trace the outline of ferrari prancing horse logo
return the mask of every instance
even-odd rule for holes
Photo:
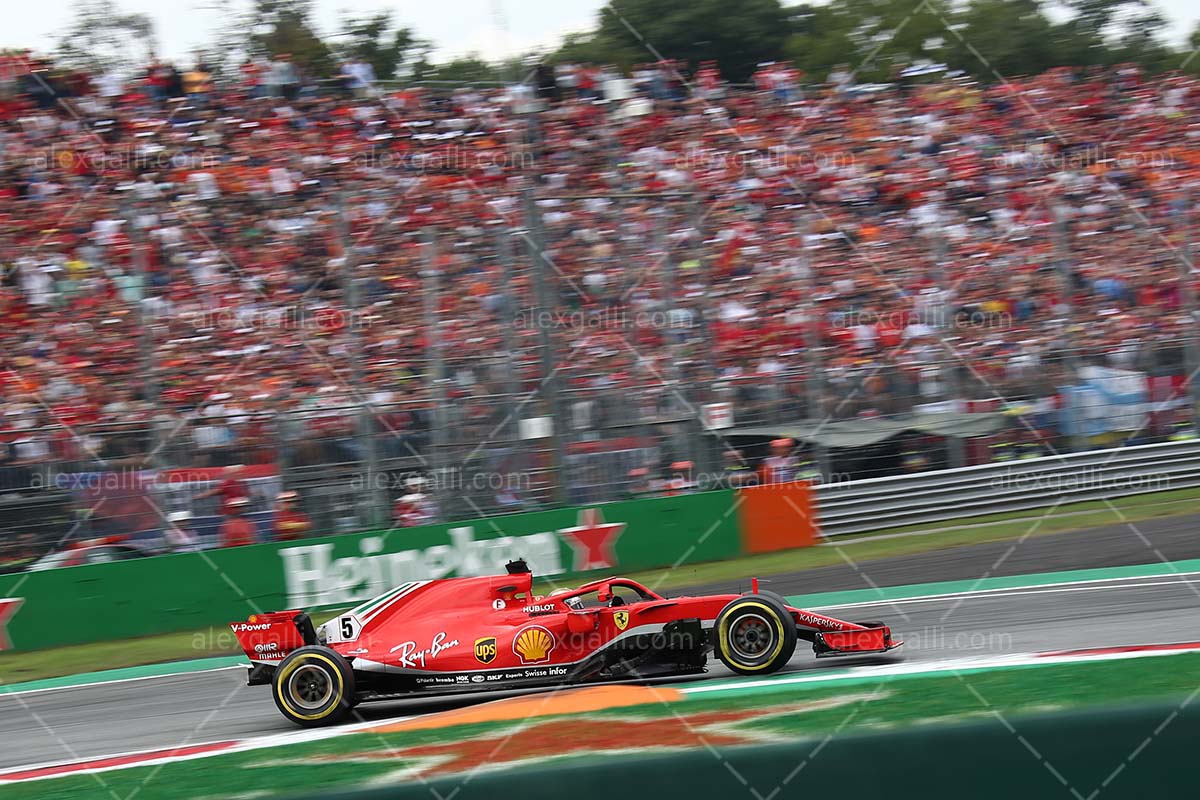
[[[613,615],[613,620],[618,630],[624,631],[628,625],[629,619],[629,613],[626,611],[616,611]]]
[[[475,658],[481,663],[488,664],[494,660],[497,654],[497,642],[496,637],[487,637],[476,640],[474,647]]]

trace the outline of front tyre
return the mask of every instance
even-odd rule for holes
[[[757,675],[774,673],[783,667],[793,655],[798,638],[795,624],[790,614],[781,602],[770,596],[754,594],[741,597],[729,603],[717,617],[714,628],[714,648],[719,659],[733,672],[744,675]]]
[[[293,651],[279,664],[272,682],[272,692],[277,707],[284,716],[296,724],[306,727],[315,727],[334,723],[344,718],[354,704],[355,682],[349,663],[337,651],[321,646],[306,646]]]

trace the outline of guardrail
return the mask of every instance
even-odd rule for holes
[[[820,485],[816,488],[819,523],[824,537],[895,527],[939,522],[973,516],[1045,508],[1060,503],[1110,499],[1115,497],[1200,486],[1200,439],[1067,454],[917,474]]]

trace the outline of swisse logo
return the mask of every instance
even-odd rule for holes
[[[560,541],[555,531],[519,536],[505,536],[476,541],[472,526],[451,528],[448,532],[449,543],[418,549],[382,552],[387,544],[402,544],[403,537],[364,536],[357,541],[359,554],[335,559],[333,542],[285,548],[279,551],[283,562],[289,605],[297,607],[348,604],[371,598],[388,589],[406,582],[455,576],[476,576],[503,573],[506,562],[523,557],[537,575],[550,576],[563,573]]]
[[[240,623],[231,626],[235,632],[249,632],[269,630],[272,626],[268,623],[250,624],[252,623]]]

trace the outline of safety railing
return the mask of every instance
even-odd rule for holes
[[[965,468],[820,485],[817,489],[820,524],[825,537],[889,528],[927,524],[982,515],[1047,508],[1056,504],[1102,500],[1143,493],[1200,486],[1200,440],[1188,440],[1001,462]]]

